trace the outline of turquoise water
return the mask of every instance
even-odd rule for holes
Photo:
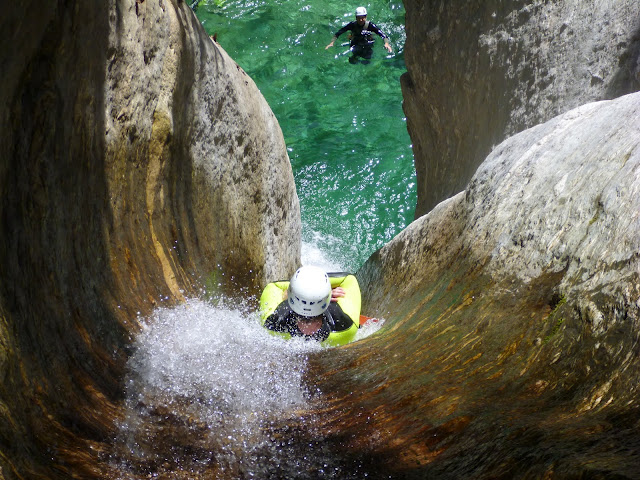
[[[404,40],[404,9],[400,1],[376,1],[363,4],[368,9],[369,19],[390,37],[394,53],[387,54],[381,38],[377,37],[371,64],[350,64],[347,33],[340,37],[333,48],[325,50],[334,32],[353,18],[357,4],[323,0],[232,1],[202,0],[196,9],[196,14],[209,34],[217,33],[217,41],[254,80],[274,112],[282,128],[293,170],[301,206],[304,242],[318,248],[329,259],[346,270],[356,271],[371,254],[391,239],[413,220],[416,201],[413,155],[404,117],[399,79],[405,68],[403,54]]]

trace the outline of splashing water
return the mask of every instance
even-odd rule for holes
[[[314,387],[303,384],[308,354],[322,349],[319,344],[298,339],[285,340],[271,335],[260,325],[256,315],[241,306],[215,306],[200,300],[190,300],[176,308],[160,308],[146,321],[134,344],[135,351],[129,361],[126,398],[126,415],[121,423],[114,458],[123,479],[180,472],[209,475],[215,478],[260,478],[266,469],[287,460],[281,458],[281,445],[272,432],[273,424],[310,422],[302,419]],[[359,337],[372,333],[370,329],[362,332]]]
[[[321,239],[319,234],[315,234],[310,242],[303,242],[301,252],[301,261],[303,265],[314,265],[322,268],[328,272],[339,272],[344,271],[342,264],[336,259],[332,258],[328,250],[322,248],[324,239]]]
[[[283,342],[267,333],[251,315],[241,310],[213,306],[197,300],[192,300],[184,305],[171,309],[159,309],[137,339],[137,350],[131,361],[132,368],[139,373],[148,387],[158,391],[169,391],[173,397],[199,397],[204,394],[216,396],[220,402],[215,408],[225,405],[229,410],[239,415],[258,410],[269,412],[304,406],[304,397],[300,384],[300,378],[304,370],[304,363],[298,354],[318,348],[309,342]],[[211,412],[216,417],[218,413],[215,409]]]
[[[196,12],[209,34],[217,33],[220,44],[256,82],[277,117],[284,134],[301,204],[303,231],[302,263],[318,265],[329,271],[355,271],[374,252],[412,221],[415,204],[415,174],[411,147],[402,110],[399,77],[403,73],[404,11],[400,2],[377,1],[367,4],[371,19],[390,36],[395,52],[387,56],[378,41],[371,65],[349,65],[346,38],[342,38],[330,52],[323,49],[337,29],[353,17],[352,9],[335,0],[290,0],[262,1],[202,0]],[[256,314],[241,306],[212,305],[199,300],[190,300],[180,307],[158,309],[146,322],[136,340],[129,364],[126,409],[112,459],[122,478],[278,478],[285,464],[294,477],[310,472],[311,465],[326,469],[325,478],[346,478],[329,458],[322,458],[319,444],[310,456],[303,453],[288,459],[297,426],[314,421],[304,414],[316,387],[304,383],[308,355],[321,349],[318,344],[297,339],[286,341],[270,335],[259,323]],[[358,331],[357,341],[377,331],[384,321],[371,321]],[[277,423],[290,431],[284,433],[273,426]]]
[[[262,433],[272,419],[294,415],[306,407],[308,394],[302,382],[306,366],[306,353],[322,348],[317,343],[300,340],[286,341],[268,334],[259,324],[255,315],[234,307],[214,306],[198,300],[191,300],[182,306],[157,310],[136,339],[134,352],[129,363],[130,373],[127,384],[127,416],[121,426],[120,444],[129,459],[125,470],[143,469],[156,472],[163,465],[170,469],[184,468],[185,454],[179,447],[182,442],[200,444],[200,450],[195,457],[196,463],[215,464],[216,470],[235,469],[256,470],[260,451],[270,448],[272,441]],[[173,431],[172,438],[167,439],[162,435],[165,429]],[[167,458],[167,450],[175,454],[173,458]],[[186,438],[179,439],[181,430]],[[195,461],[187,455],[189,462]]]

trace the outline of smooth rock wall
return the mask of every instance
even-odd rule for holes
[[[405,0],[407,41],[405,47],[406,74],[402,78],[404,106],[416,164],[418,197],[416,218],[426,213],[438,203],[464,189],[477,168],[494,146],[513,134],[548,120],[557,115],[588,102],[614,98],[640,89],[640,4],[636,0],[502,1],[467,0],[454,2],[444,1]]]
[[[123,390],[121,380],[131,335],[139,329],[138,317],[161,305],[172,305],[189,295],[218,294],[245,295],[258,292],[268,279],[286,277],[297,268],[300,254],[300,221],[298,200],[284,141],[276,119],[252,80],[208,37],[186,3],[178,0],[119,0],[90,1],[11,2],[4,6],[0,23],[0,219],[0,478],[42,478],[101,477],[98,458],[113,430]]]
[[[640,93],[613,100],[588,104],[514,136],[497,146],[477,171],[466,190],[438,204],[371,257],[359,271],[364,313],[386,319],[383,328],[370,338],[315,358],[309,377],[325,395],[319,409],[323,428],[313,434],[353,463],[359,462],[380,478],[524,478],[636,478],[640,438],[637,388],[640,369],[640,195]]]

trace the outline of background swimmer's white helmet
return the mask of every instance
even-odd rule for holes
[[[299,268],[290,280],[288,296],[288,301],[289,305],[294,312],[300,315],[310,317],[320,315],[328,308],[331,298],[331,285],[328,276],[321,268],[313,266],[304,266]]]
[[[367,15],[367,11],[365,7],[358,7],[357,6],[355,15],[358,16],[365,16]]]

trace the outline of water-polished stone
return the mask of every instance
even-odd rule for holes
[[[640,4],[634,0],[603,1],[599,0],[568,0],[560,2],[461,0],[454,2],[427,2],[423,0],[405,0],[407,41],[405,46],[406,74],[402,76],[403,103],[415,158],[418,196],[416,217],[423,215],[441,201],[463,190],[476,170],[494,146],[513,134],[541,123],[585,103],[614,98],[640,89],[640,37],[639,32]]]
[[[107,2],[28,2],[4,4],[0,23],[0,179],[1,185],[0,218],[0,478],[70,478],[76,476],[100,476],[98,458],[114,434],[123,392],[123,370],[132,336],[139,330],[138,318],[159,305],[171,305],[189,295],[229,293],[237,297],[259,292],[267,281],[288,276],[300,265],[300,212],[291,168],[279,124],[252,79],[205,33],[186,1],[115,0]]]
[[[191,412],[194,402],[213,403],[217,398],[181,398],[170,404],[155,404],[153,398],[138,397],[134,407],[146,412],[134,450],[118,451],[111,441],[124,414],[124,366],[142,316],[161,303],[169,305],[205,288],[250,295],[267,279],[286,277],[298,263],[300,219],[293,179],[279,127],[251,80],[202,30],[184,1],[118,0],[110,2],[10,2],[1,17],[3,74],[0,80],[0,177],[2,181],[0,259],[0,475],[7,478],[196,478],[257,476],[238,461],[222,472],[220,456],[239,454],[254,437],[246,436],[225,451],[212,440],[217,432]],[[612,102],[587,105],[502,143],[479,169],[467,190],[436,206],[369,260],[359,273],[367,313],[386,318],[385,328],[362,342],[314,355],[307,376],[311,405],[260,424],[252,459],[264,478],[478,478],[604,478],[637,476],[638,294],[638,96],[629,96]]]
[[[588,104],[513,137],[496,147],[474,176],[467,190],[444,202],[419,219],[369,259],[358,273],[367,314],[386,318],[386,325],[375,335],[341,350],[318,356],[314,370],[323,393],[323,432],[326,442],[359,458],[376,478],[534,478],[635,478],[639,444],[637,392],[640,328],[640,93],[610,101]]]

